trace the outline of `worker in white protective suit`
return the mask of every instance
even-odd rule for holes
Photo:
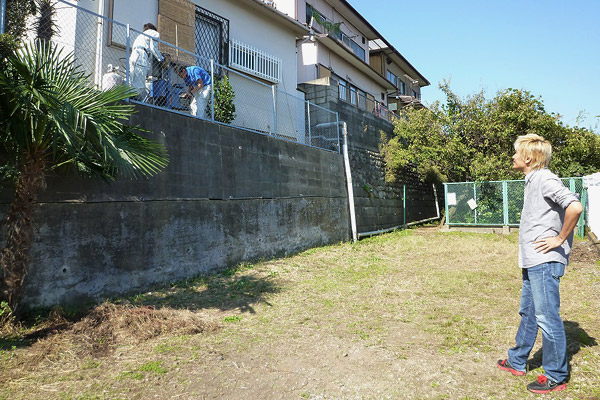
[[[143,27],[143,33],[138,36],[133,43],[131,50],[131,55],[129,61],[130,83],[133,88],[138,91],[138,99],[143,100],[146,96],[147,92],[146,85],[146,77],[151,67],[151,56],[155,57],[159,62],[163,62],[165,59],[158,48],[158,43],[153,39],[159,39],[159,34],[156,27],[151,23],[146,23]]]

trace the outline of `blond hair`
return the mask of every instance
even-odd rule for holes
[[[515,150],[519,152],[521,156],[524,160],[530,159],[529,166],[533,169],[541,169],[549,166],[552,150],[551,144],[541,136],[534,134],[528,134],[526,135],[518,136],[514,144]]]

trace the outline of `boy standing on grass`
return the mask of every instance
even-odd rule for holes
[[[508,350],[508,358],[497,362],[498,367],[515,375],[525,375],[527,360],[536,340],[538,328],[542,329],[543,343],[543,359],[542,364],[544,371],[535,381],[527,385],[527,389],[534,393],[547,393],[566,389],[566,382],[568,377],[565,330],[559,311],[560,304],[559,283],[567,265],[573,238],[573,230],[582,211],[582,206],[577,196],[568,190],[557,176],[548,170],[551,154],[551,144],[542,137],[534,134],[528,134],[517,138],[514,144],[513,168],[525,174],[524,202],[521,217],[519,232],[519,265],[522,270],[523,283],[521,292],[520,309],[521,320],[516,336],[516,346]]]

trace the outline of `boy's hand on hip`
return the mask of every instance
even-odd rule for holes
[[[535,240],[535,248],[537,252],[547,253],[549,251],[562,245],[564,241],[560,236],[551,237],[542,239]]]

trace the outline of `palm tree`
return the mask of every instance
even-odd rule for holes
[[[7,57],[0,71],[0,154],[8,158],[16,173],[14,198],[6,219],[5,245],[0,254],[0,266],[3,272],[0,293],[1,299],[8,302],[13,314],[19,310],[23,285],[29,265],[29,252],[33,239],[33,218],[36,193],[45,187],[45,177],[48,172],[69,166],[87,176],[98,176],[109,182],[121,176],[134,178],[147,177],[157,173],[169,163],[164,146],[140,136],[141,130],[125,124],[134,110],[133,106],[122,101],[136,94],[130,88],[122,86],[103,92],[90,86],[89,77],[75,63],[72,54],[65,55],[46,40],[25,45]]]

